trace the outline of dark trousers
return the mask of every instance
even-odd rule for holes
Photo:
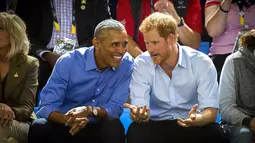
[[[230,54],[225,54],[223,55],[215,55],[211,56],[211,58],[216,68],[217,72],[217,76],[218,82],[219,82],[222,69],[223,66],[226,59]]]
[[[222,130],[218,124],[211,124],[204,127],[192,127],[186,128],[182,127],[177,124],[177,120],[166,120],[162,121],[151,121],[147,123],[142,124],[132,123],[128,129],[127,138],[128,143],[225,143],[226,141],[224,134]]]
[[[28,139],[28,143],[125,143],[125,139],[124,128],[122,124],[119,119],[111,119],[99,121],[95,123],[90,123],[88,124],[75,135],[73,136],[69,133],[70,127],[65,127],[65,125],[56,123],[42,118],[41,119],[35,120],[31,126],[29,130]]]

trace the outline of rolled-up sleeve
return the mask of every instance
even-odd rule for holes
[[[114,91],[112,97],[111,95],[111,99],[105,104],[100,107],[102,107],[107,111],[108,115],[108,117],[117,118],[119,118],[121,115],[123,111],[123,105],[127,100],[130,90],[129,91],[129,86],[131,78],[131,76],[133,69],[133,64],[131,64],[127,71],[121,80],[120,84],[117,87]]]
[[[209,107],[215,108],[219,108],[219,95],[217,77],[217,72],[215,67],[213,63],[209,57],[205,56],[199,56],[196,62],[197,65],[195,69],[196,79],[198,79],[197,82],[198,87],[197,89],[199,105],[200,110],[202,110]],[[202,57],[202,61],[201,59]]]
[[[53,70],[52,74],[49,79],[46,85],[43,89],[40,94],[41,100],[41,105],[39,110],[37,113],[37,115],[44,118],[48,118],[49,114],[54,111],[59,112],[59,107],[63,102],[63,101],[65,98],[65,93],[67,86],[69,76],[70,72],[69,72],[68,68],[64,68],[72,65],[68,64],[71,62],[69,61],[68,60],[68,54],[61,56],[57,62]]]
[[[150,80],[150,76],[149,76],[147,67],[149,66],[145,60],[140,57],[137,57],[135,60],[134,66],[134,70],[132,74],[132,77],[130,85],[130,92],[131,104],[137,106],[141,106],[145,105],[148,107],[150,107],[150,92],[151,88],[149,80]]]

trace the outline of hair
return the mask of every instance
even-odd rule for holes
[[[11,13],[1,12],[0,13],[0,26],[3,30],[4,31],[8,33],[9,35],[10,44],[11,46],[5,58],[10,59],[14,56],[18,54],[22,54],[27,55],[29,50],[30,43],[27,36],[26,31],[26,26],[24,22],[16,15]]]
[[[115,20],[111,19],[107,19],[105,20],[104,20],[97,25],[94,32],[94,37],[99,38],[103,37],[103,34],[105,30],[113,30],[126,31],[126,30],[123,24]]]
[[[249,31],[243,35],[240,39],[240,44],[242,47],[246,47],[253,52],[255,49],[255,29],[253,29]]]
[[[154,29],[156,29],[161,37],[165,38],[165,39],[171,34],[177,36],[177,23],[176,21],[171,15],[157,12],[155,12],[144,19],[139,28],[139,30],[143,33],[150,31]]]

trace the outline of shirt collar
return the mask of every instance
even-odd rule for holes
[[[88,53],[84,55],[87,56],[85,63],[86,63],[85,71],[88,71],[93,69],[97,69],[97,67],[94,54],[94,47],[88,49]]]
[[[178,60],[177,64],[184,68],[186,68],[186,59],[184,54],[183,53],[183,48],[185,47],[183,47],[177,43],[178,51],[179,57],[178,55]]]
[[[95,58],[94,53],[95,48],[93,47],[88,49],[88,53],[84,55],[87,56],[85,63],[86,63],[85,71],[94,70],[94,69],[98,69],[98,67],[97,67]],[[110,68],[114,71],[116,71],[116,68],[112,67]]]

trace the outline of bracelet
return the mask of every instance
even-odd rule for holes
[[[231,10],[223,10],[221,4],[220,5],[220,10],[225,13],[227,13]]]

